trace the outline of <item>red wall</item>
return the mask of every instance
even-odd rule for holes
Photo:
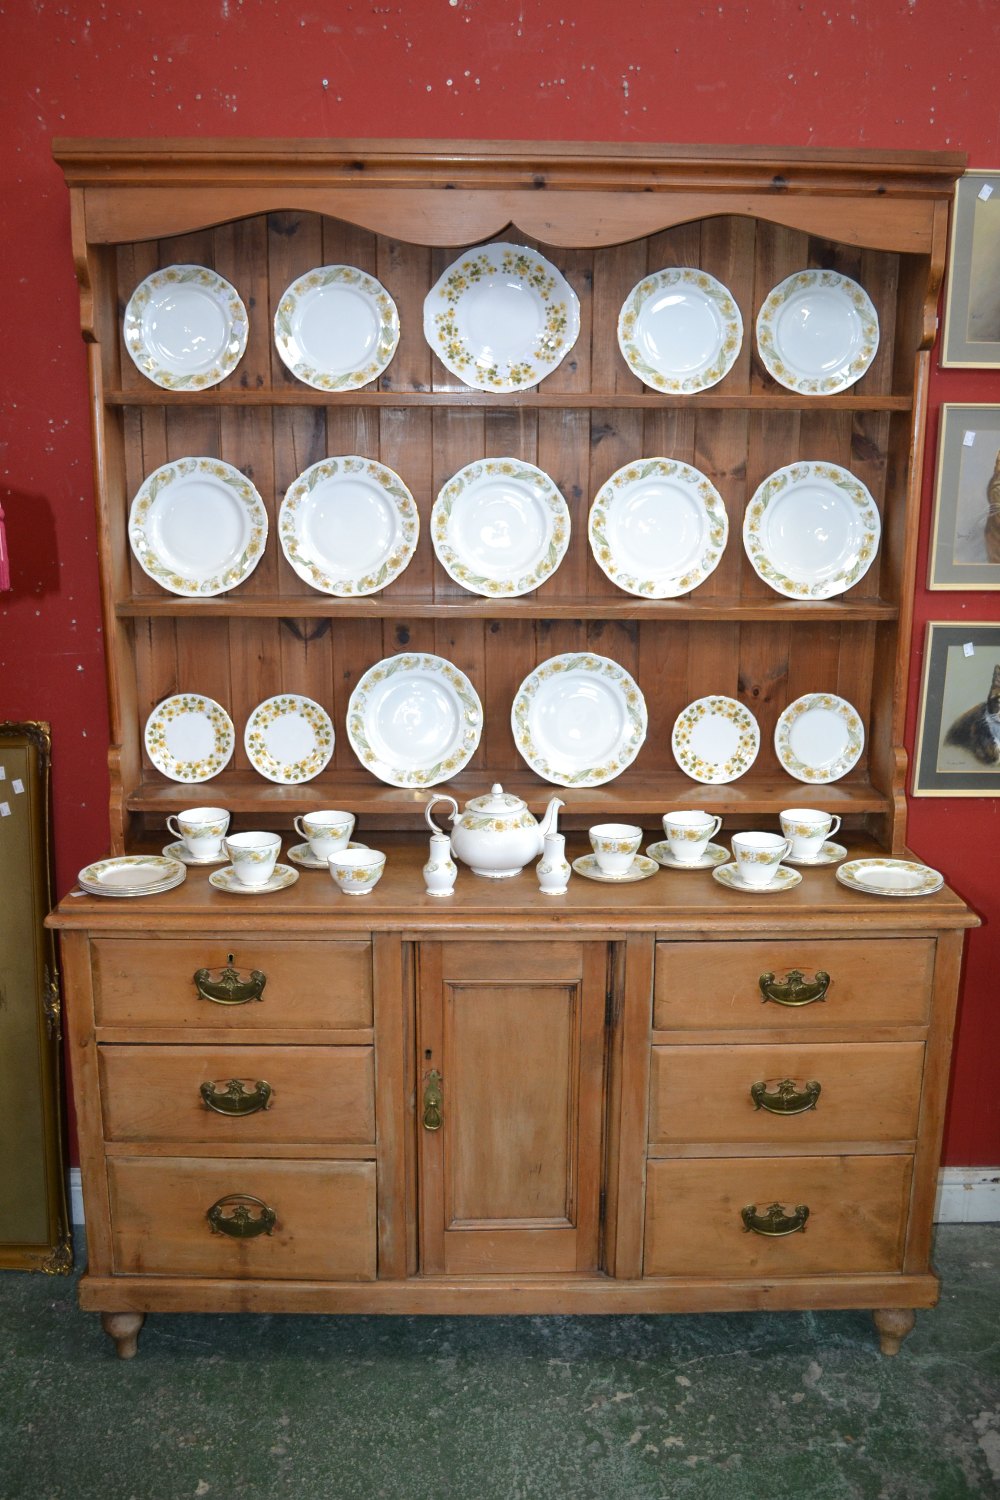
[[[965,150],[973,167],[1000,167],[996,81],[996,0],[757,0],[757,4],[682,0],[419,0],[302,0],[148,0],[140,6],[97,0],[8,0],[0,17],[0,210],[4,219],[0,447],[0,501],[6,510],[15,591],[0,597],[0,718],[45,718],[52,722],[58,885],[65,890],[80,867],[106,850],[106,717],[92,509],[84,359],[69,241],[67,196],[49,151],[52,136],[367,136],[629,140]],[[995,976],[1000,970],[997,800],[913,802],[910,843],[945,873],[985,919],[969,943],[946,1154],[952,1164],[1000,1164],[1000,1109],[993,1079],[1000,1038]],[[1000,401],[1000,375],[938,372],[932,383],[923,552],[940,402]],[[912,693],[915,713],[925,619],[1000,617],[990,595],[924,593],[917,597]]]

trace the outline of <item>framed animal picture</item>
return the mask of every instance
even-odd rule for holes
[[[1000,368],[1000,171],[970,171],[957,181],[953,213],[943,336],[940,362],[942,367]]]
[[[924,670],[911,795],[945,797],[1000,796],[1000,622],[928,622],[925,646]]]
[[[928,584],[930,590],[1000,590],[1000,406],[981,404],[960,405],[948,404],[941,407],[934,517],[932,528]]]

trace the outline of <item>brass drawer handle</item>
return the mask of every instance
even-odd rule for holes
[[[794,1081],[786,1078],[779,1083],[775,1091],[768,1093],[766,1081],[755,1081],[750,1087],[750,1095],[756,1108],[778,1115],[795,1115],[815,1108],[822,1087],[818,1081],[806,1081],[800,1090]]]
[[[200,1093],[206,1108],[220,1114],[232,1117],[248,1116],[269,1107],[273,1092],[271,1085],[262,1079],[256,1082],[252,1091],[248,1091],[240,1079],[230,1079],[223,1093],[214,1082],[203,1082],[200,1086]]]
[[[758,1214],[756,1204],[748,1205],[741,1210],[741,1215],[746,1231],[756,1233],[765,1237],[780,1237],[804,1231],[810,1211],[807,1205],[798,1205],[789,1214],[781,1203],[776,1202],[771,1204],[765,1213]]]
[[[240,1005],[253,1001],[260,1001],[267,981],[264,972],[254,969],[247,978],[230,965],[214,972],[207,968],[200,968],[193,974],[193,981],[200,997],[217,1004],[228,1005]]]
[[[441,1074],[436,1070],[431,1070],[427,1077],[423,1100],[423,1127],[429,1131],[436,1131],[440,1129],[442,1124],[442,1112],[443,1098],[441,1086]]]
[[[827,971],[817,970],[813,981],[806,981],[802,970],[793,969],[789,971],[784,980],[777,981],[773,971],[760,975],[758,983],[765,1002],[770,1001],[789,1007],[801,1006],[825,1000],[831,977]]]
[[[221,1198],[207,1210],[206,1216],[213,1232],[219,1232],[238,1239],[253,1238],[263,1233],[270,1235],[276,1222],[276,1212],[260,1199],[248,1194],[232,1194]],[[231,1203],[236,1205],[231,1214],[225,1215],[222,1210]],[[260,1215],[254,1219],[251,1208],[247,1205],[256,1205],[260,1210]]]

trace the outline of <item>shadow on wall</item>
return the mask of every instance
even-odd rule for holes
[[[56,526],[51,506],[46,497],[0,487],[0,507],[3,511],[10,568],[11,592],[0,595],[0,603],[13,597],[40,596],[59,593],[61,585]]]

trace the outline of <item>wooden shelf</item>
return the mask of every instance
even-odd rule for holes
[[[280,389],[218,387],[192,392],[169,392],[152,385],[147,389],[105,391],[104,400],[109,407],[210,406],[233,407],[338,407],[449,408],[478,407],[508,409],[638,409],[654,410],[697,407],[718,410],[817,411],[909,411],[913,404],[911,395],[873,395],[843,394],[815,397],[773,391],[731,394],[708,391],[688,396],[646,392],[562,392],[535,389],[521,392],[498,393],[467,389],[449,391],[365,389],[346,392],[326,392],[299,385]]]

